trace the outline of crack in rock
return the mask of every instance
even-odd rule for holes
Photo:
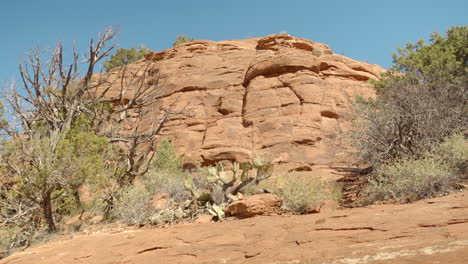
[[[147,248],[137,252],[137,254],[145,253],[146,252],[158,250],[165,249],[166,249],[170,247],[156,246],[155,247]]]
[[[371,227],[352,227],[350,228],[318,228],[313,230],[318,231],[349,231],[362,230],[379,231],[385,232],[389,230],[381,229],[379,229]]]

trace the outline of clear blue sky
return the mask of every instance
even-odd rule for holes
[[[468,0],[392,0],[388,1],[370,0],[322,0],[318,1],[272,0],[267,1],[243,0],[225,1],[221,0],[175,1],[140,0],[135,1],[105,0],[0,0],[0,81],[8,81],[18,77],[17,66],[26,51],[38,46],[42,48],[53,45],[58,41],[63,41],[66,48],[71,51],[73,40],[77,41],[79,50],[84,52],[90,38],[109,25],[119,25],[121,34],[117,40],[121,47],[138,46],[142,43],[156,51],[169,48],[177,35],[183,34],[200,39],[218,40],[260,37],[286,30],[289,34],[328,44],[336,52],[358,60],[365,60],[388,68],[392,63],[391,52],[408,41],[415,41],[421,38],[427,38],[430,33],[437,30],[443,32],[454,25],[468,25]]]

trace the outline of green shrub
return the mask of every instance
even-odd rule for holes
[[[393,200],[399,202],[410,202],[421,199],[434,197],[447,194],[454,189],[456,183],[462,179],[467,177],[466,171],[468,160],[468,140],[464,138],[462,134],[458,134],[449,137],[442,143],[433,148],[432,151],[424,153],[420,158],[408,158],[400,159],[382,166],[371,176],[366,190],[367,202],[370,203],[381,200]]]
[[[149,202],[152,196],[152,195],[143,184],[138,183],[131,186],[129,186],[121,192],[118,200],[115,204],[114,212],[117,219],[128,225],[138,225],[145,224],[149,217],[155,212],[150,208],[150,204]]]
[[[275,194],[282,198],[284,203],[285,208],[294,213],[301,214],[309,212],[311,209],[318,208],[327,200],[331,200],[338,201],[340,198],[340,193],[337,188],[330,183],[320,179],[312,175],[308,175],[282,174],[262,185],[262,187],[273,192]]]
[[[167,138],[163,138],[158,144],[155,156],[155,160],[153,162],[154,166],[159,169],[168,171],[172,172],[176,172],[181,171],[183,159],[177,155],[174,148],[171,143]]]
[[[189,42],[195,41],[195,38],[193,37],[191,37],[183,35],[179,35],[176,37],[176,41],[173,43],[173,47],[179,44]]]
[[[176,202],[183,202],[191,198],[190,193],[185,189],[184,184],[185,175],[182,173],[177,173],[165,171],[150,170],[144,177],[141,182],[138,182],[125,188],[119,193],[117,201],[114,208],[114,218],[129,225],[143,225],[149,223],[150,217],[157,213],[156,209],[150,207],[150,200],[155,194],[167,193],[171,195],[171,199]]]
[[[430,198],[440,195],[444,195],[451,191],[453,184],[456,179],[452,169],[440,160],[434,157],[425,157],[418,159],[402,159],[390,164],[382,166],[376,174],[369,180],[368,198],[370,202],[381,200],[393,200],[404,203],[426,198]]]
[[[117,50],[115,54],[111,56],[109,60],[104,62],[104,67],[106,71],[107,72],[116,67],[120,67],[134,62],[139,60],[143,58],[145,53],[150,53],[152,50],[144,46],[145,45],[140,45],[140,49],[134,49],[136,48],[132,47],[129,49],[122,48],[118,49]]]
[[[184,184],[185,174],[178,172],[163,171],[151,170],[144,177],[143,183],[145,186],[147,191],[152,194],[166,193],[170,194],[174,201],[181,202],[185,201],[190,199],[190,192],[185,189]]]
[[[434,32],[431,36],[431,41],[429,45],[419,40],[417,44],[409,43],[393,55],[394,65],[391,70],[382,76],[382,80],[372,82],[377,92],[377,98],[368,102],[357,100],[354,107],[355,113],[353,136],[355,146],[361,159],[376,169],[381,165],[394,160],[416,158],[420,157],[433,146],[442,142],[445,138],[461,131],[466,131],[468,124],[466,101],[468,93],[468,67],[467,63],[468,53],[466,47],[468,43],[468,26],[450,28],[444,36]]]
[[[459,133],[445,139],[445,141],[434,149],[433,152],[438,154],[445,161],[443,162],[447,164],[456,171],[456,173],[465,178],[468,178],[468,141],[463,134]]]
[[[39,221],[43,216],[48,225],[49,232],[56,231],[55,221],[60,219],[63,215],[72,213],[81,208],[78,191],[83,184],[107,179],[108,168],[105,163],[113,154],[113,149],[107,139],[80,127],[74,127],[63,134],[49,136],[47,132],[42,131],[42,127],[38,125],[31,138],[18,138],[3,145],[3,150],[0,161],[0,171],[14,184],[14,188],[10,188],[8,184],[0,186],[0,193],[4,192],[4,195],[0,195],[0,200],[8,210],[0,210],[0,219],[7,225],[14,226],[31,225],[35,221]],[[36,208],[40,208],[43,215],[36,218]],[[57,145],[52,144],[57,137]],[[13,217],[19,214],[21,218]]]
[[[6,253],[10,245],[11,241],[10,237],[12,236],[11,231],[4,227],[0,227],[0,259],[2,259],[4,254],[6,255]]]

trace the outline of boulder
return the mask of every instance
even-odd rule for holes
[[[84,212],[71,218],[65,223],[65,227],[69,229],[75,230],[79,230],[81,226],[85,223],[86,223],[91,219],[93,218],[93,214],[89,212]]]
[[[104,217],[99,215],[97,216],[92,217],[89,221],[90,224],[97,224],[102,222],[103,218]]]
[[[316,207],[311,207],[308,209],[308,213],[330,213],[336,210],[339,206],[339,205],[336,201],[332,200],[325,200],[322,204]]]
[[[212,215],[200,215],[200,217],[199,215],[195,221],[195,223],[200,223],[198,224],[204,223],[208,223],[212,221],[213,217]]]
[[[226,211],[229,215],[238,217],[239,218],[247,218],[252,217],[258,215],[273,215],[277,214],[281,212],[282,200],[275,195],[270,193],[260,194],[245,197],[239,200],[232,203],[227,207]]]
[[[170,203],[171,201],[171,195],[167,193],[161,193],[153,196],[150,201],[150,205],[152,209],[159,210],[165,209]]]

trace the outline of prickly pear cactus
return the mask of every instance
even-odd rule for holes
[[[208,212],[219,219],[221,222],[224,218],[225,214],[223,208],[215,204],[213,205],[211,205],[209,209],[208,207]]]
[[[240,163],[234,162],[232,165],[232,172],[227,172],[222,164],[218,163],[216,166],[208,168],[208,175],[206,176],[206,180],[211,186],[208,191],[199,189],[194,183],[192,175],[188,174],[184,182],[185,188],[190,191],[193,197],[192,205],[194,203],[196,211],[199,208],[203,208],[221,221],[223,219],[225,207],[232,202],[238,200],[240,193],[243,189],[251,184],[258,184],[259,182],[268,178],[272,175],[273,167],[271,163],[263,161],[260,157],[255,157],[251,163],[247,162]]]

